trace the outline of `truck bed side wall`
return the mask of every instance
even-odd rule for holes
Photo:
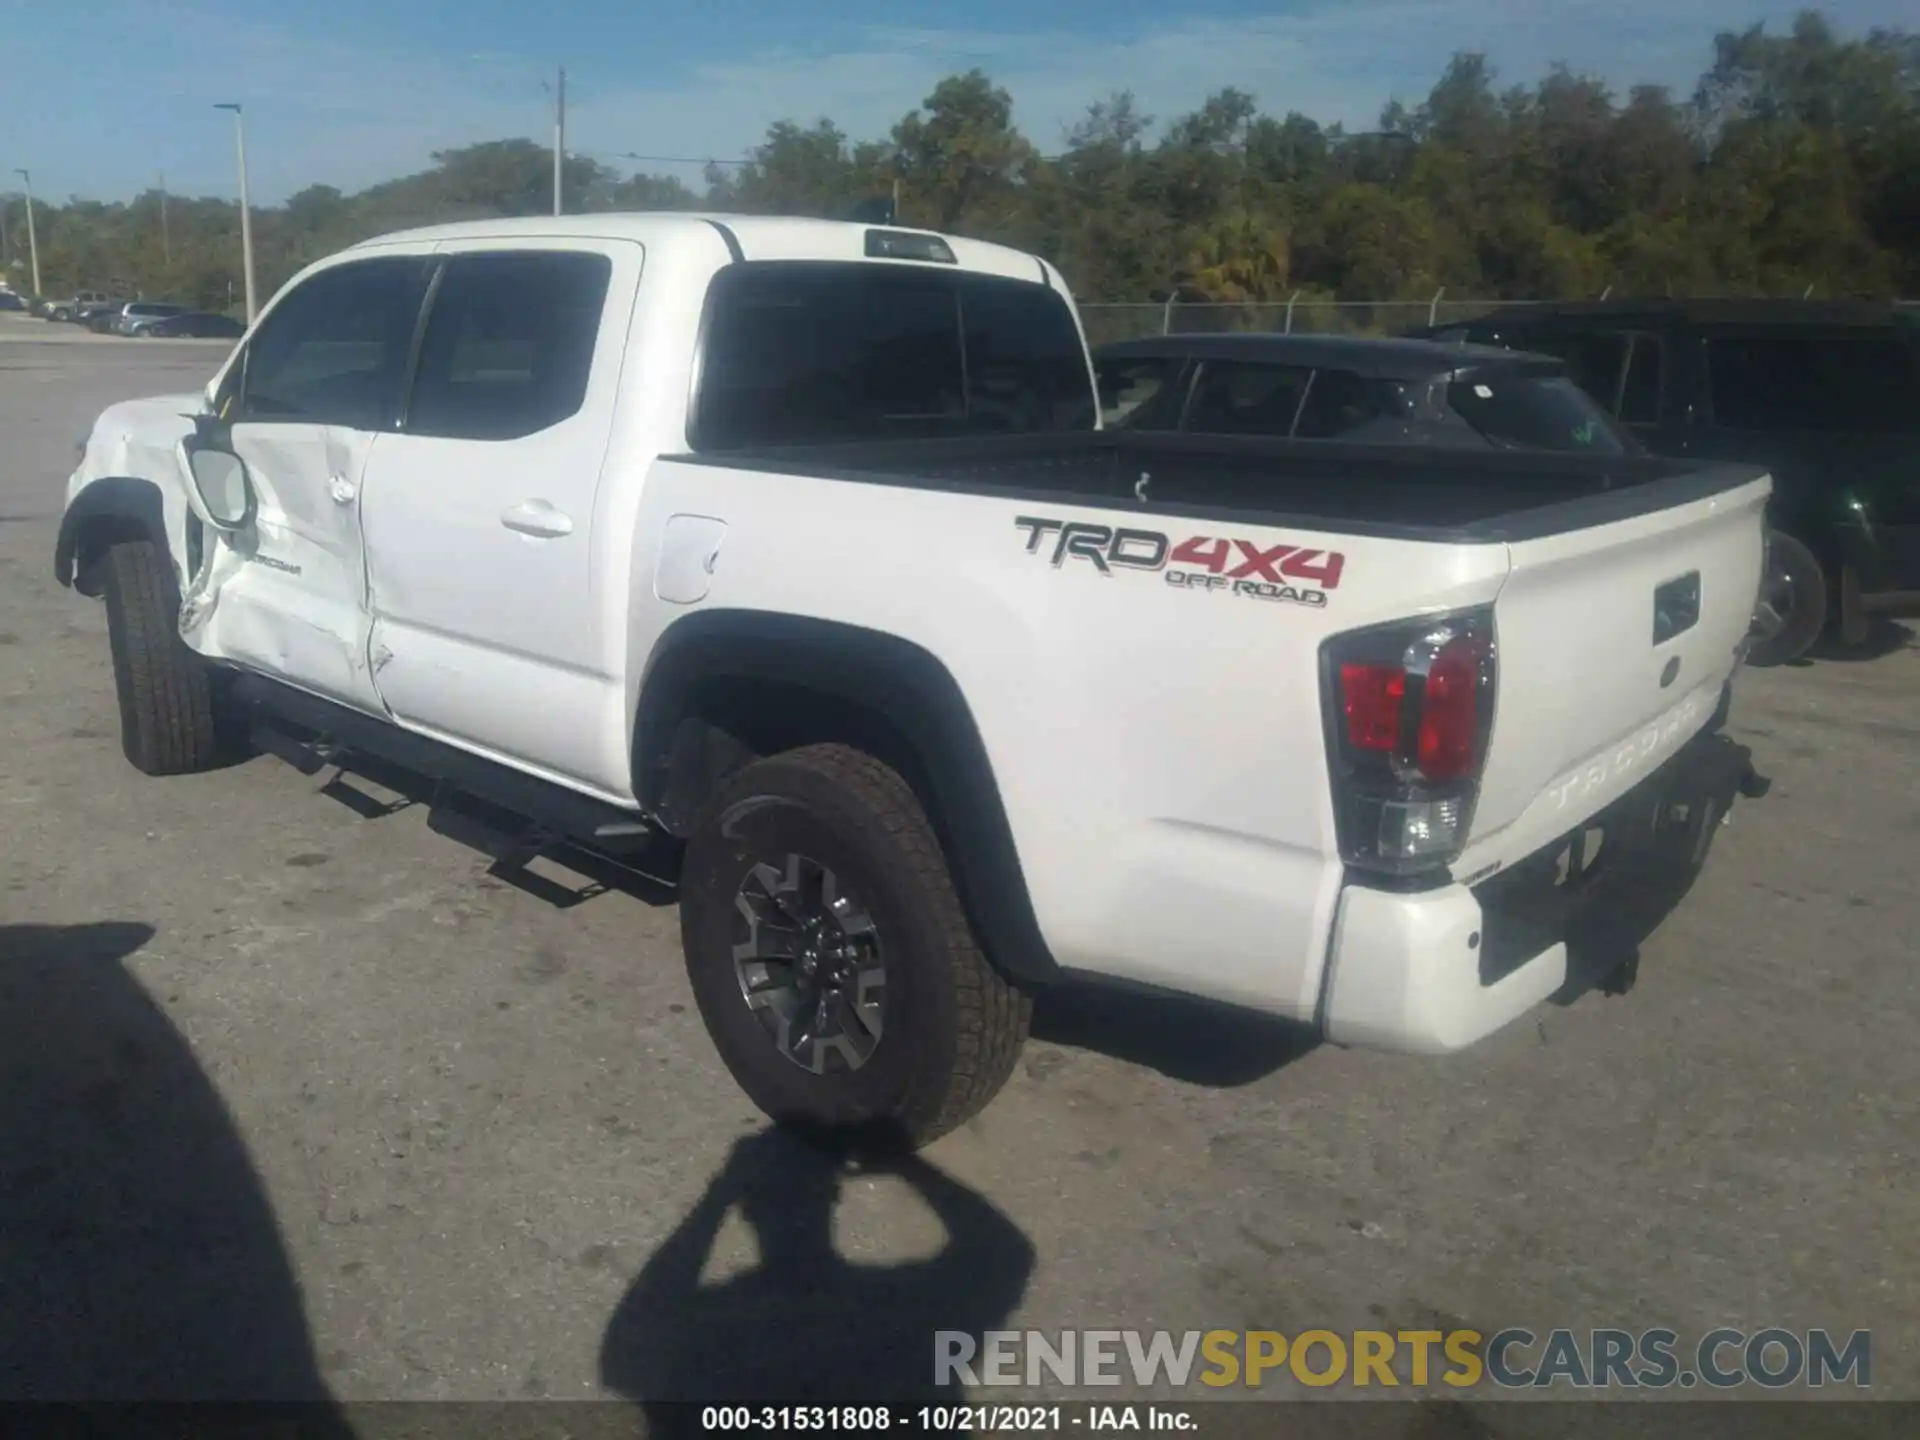
[[[884,631],[927,651],[951,673],[985,747],[1041,932],[1059,965],[1189,990],[1305,1019],[1313,1014],[1341,871],[1334,840],[1318,694],[1318,650],[1327,634],[1415,612],[1491,601],[1506,571],[1505,549],[1299,533],[929,490],[663,459],[647,475],[634,544],[629,674],[640,677],[665,630],[690,610],[765,611]],[[1339,548],[1342,570],[1320,605],[1170,582],[1172,573],[1209,575],[1203,563],[1138,569],[1056,552],[1061,532],[1021,526],[1022,518],[1137,531],[1122,554],[1174,553],[1184,542],[1218,540],[1233,568],[1279,547]],[[683,563],[659,564],[691,517],[702,535],[720,527],[707,594],[690,604],[660,597],[686,593]],[[1197,934],[1208,935],[1208,955],[1190,953]]]

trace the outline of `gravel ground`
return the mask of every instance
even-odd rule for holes
[[[414,806],[374,817],[269,757],[193,779],[146,780],[121,760],[102,609],[54,583],[50,558],[74,433],[112,399],[197,386],[224,353],[218,345],[40,340],[33,323],[0,320],[0,1110],[0,1394],[303,1394],[390,1400],[712,1394],[692,1330],[720,1323],[735,1351],[777,1358],[825,1328],[856,1377],[918,1379],[932,1329],[1586,1327],[1871,1329],[1874,1394],[1920,1397],[1920,1190],[1915,1187],[1919,898],[1911,878],[1920,828],[1920,648],[1893,630],[1873,655],[1744,675],[1732,726],[1775,786],[1739,808],[1694,891],[1644,939],[1636,988],[1546,1009],[1465,1055],[1433,1060],[1340,1051],[1255,1019],[1092,992],[1044,998],[1024,1066],[985,1117],[931,1149],[924,1174],[841,1178],[837,1188],[764,1129],[717,1062],[690,1002],[668,888],[634,885],[563,905],[490,876],[487,859]],[[754,1230],[766,1262],[788,1256],[800,1283],[753,1280]]]

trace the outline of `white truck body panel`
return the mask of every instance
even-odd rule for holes
[[[686,450],[705,289],[731,257],[722,231],[695,216],[498,221],[383,238],[312,268],[386,254],[553,248],[605,254],[614,264],[585,403],[570,420],[522,440],[486,443],[385,433],[342,439],[275,425],[245,453],[261,492],[257,561],[216,560],[218,597],[187,641],[197,649],[608,802],[636,809],[631,742],[646,664],[669,625],[696,608],[768,611],[878,630],[919,645],[952,673],[986,746],[1040,929],[1059,964],[1327,1024],[1334,1038],[1411,1049],[1452,1049],[1509,1020],[1559,985],[1566,957],[1549,953],[1490,988],[1469,973],[1480,908],[1462,882],[1410,897],[1351,885],[1335,833],[1319,674],[1323,640],[1371,624],[1492,603],[1500,664],[1497,711],[1471,839],[1451,873],[1474,880],[1538,850],[1622,793],[1704,725],[1734,668],[1759,578],[1764,481],[1677,509],[1517,543],[1444,543],[1160,514],[670,458]],[[1015,522],[1031,515],[1340,553],[1345,569],[1323,608],[1171,587],[1162,575],[1055,563]],[[185,507],[173,444],[188,427],[172,399],[116,407],[103,416],[69,496],[103,475],[140,474],[161,483],[178,564]],[[751,258],[862,260],[859,225],[715,217],[736,228]],[[1688,570],[1703,576],[1700,621],[1664,648],[1651,645],[1651,591]],[[953,238],[960,267],[1065,288],[1051,267],[1017,251]]]

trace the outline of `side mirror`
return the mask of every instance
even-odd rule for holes
[[[188,484],[190,506],[202,521],[220,532],[231,533],[246,529],[255,518],[257,499],[244,463],[219,437],[217,424],[210,416],[196,416],[195,433],[180,440],[179,456]]]

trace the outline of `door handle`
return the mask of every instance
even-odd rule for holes
[[[350,504],[356,496],[357,490],[353,483],[343,477],[335,475],[329,479],[329,497],[337,504]]]
[[[502,525],[519,533],[542,538],[555,538],[569,535],[574,528],[571,518],[544,500],[535,499],[523,502],[506,510],[500,517]]]

